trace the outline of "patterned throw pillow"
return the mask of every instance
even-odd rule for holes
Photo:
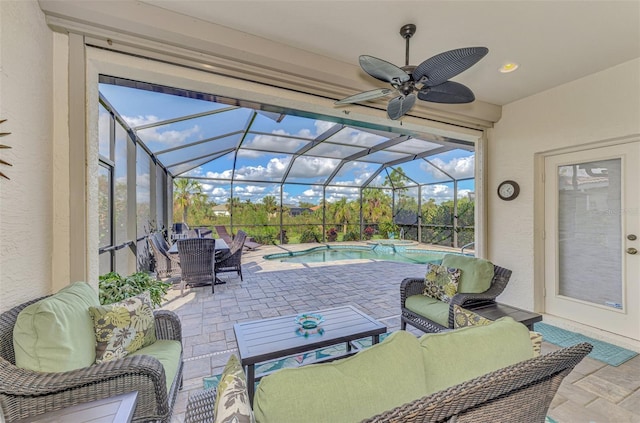
[[[424,281],[425,287],[423,291],[423,295],[431,297],[449,303],[451,299],[457,292],[458,284],[461,274],[461,270],[444,266],[429,263],[427,266],[427,270]]]
[[[454,329],[471,326],[484,326],[493,323],[493,321],[485,318],[472,311],[463,308],[456,304],[454,304]]]
[[[217,388],[217,396],[214,408],[214,423],[254,423],[255,419],[249,401],[246,379],[240,363],[235,355],[231,355],[220,378],[220,381]]]
[[[156,342],[155,323],[150,293],[146,292],[137,296],[128,298],[120,302],[98,307],[89,307],[89,313],[93,321],[96,335],[96,363],[101,363],[125,357],[129,354]]]
[[[454,304],[454,329],[471,326],[484,326],[493,323],[493,321],[485,318],[472,311],[463,308],[456,304]],[[543,339],[543,337],[541,333],[533,331],[529,331],[531,341],[533,349],[533,357],[537,357],[541,355],[541,350]]]
[[[543,337],[541,333],[533,331],[530,331],[530,338],[532,343],[533,349],[533,357],[537,357],[541,355],[541,350],[543,339]]]

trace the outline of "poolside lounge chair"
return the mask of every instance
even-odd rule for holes
[[[232,243],[232,238],[227,231],[225,226],[215,226],[215,228],[220,238],[221,238],[229,245],[233,244]]]
[[[225,226],[214,226],[218,234],[229,246],[233,243],[232,238],[227,231]],[[248,250],[252,251],[261,246],[261,245],[250,238],[246,238],[244,243],[244,247]]]

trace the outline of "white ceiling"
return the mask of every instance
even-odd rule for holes
[[[409,23],[417,24],[417,32],[411,41],[410,63],[416,65],[428,58],[443,51],[468,46],[486,46],[491,51],[480,63],[453,79],[470,87],[478,100],[503,105],[633,59],[640,57],[640,0],[574,1],[400,1],[388,0],[324,1],[300,0],[276,1],[224,0],[202,1],[174,0],[144,0],[149,4],[352,64],[357,64],[359,55],[368,54],[391,62],[399,66],[404,65],[405,44],[399,33],[400,26]],[[510,74],[501,74],[496,70],[508,60],[520,63],[520,69]],[[371,89],[381,86],[379,82],[371,78]]]

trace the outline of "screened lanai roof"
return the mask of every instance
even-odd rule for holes
[[[296,184],[361,188],[371,186],[381,186],[387,175],[395,169],[401,169],[404,175],[416,186],[473,177],[473,143],[427,134],[388,132],[369,124],[340,121],[333,117],[312,116],[308,113],[276,108],[251,102],[104,76],[100,81],[101,99],[115,111],[156,159],[174,177],[190,177],[239,185],[247,183]],[[457,164],[469,162],[462,170]]]

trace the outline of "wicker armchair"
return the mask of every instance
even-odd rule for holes
[[[19,311],[42,298],[38,298],[8,310],[0,315],[0,405],[8,422],[79,404],[102,399],[138,390],[137,405],[133,418],[133,422],[169,422],[178,391],[181,387],[183,362],[181,357],[177,374],[168,393],[167,391],[164,368],[156,358],[144,355],[131,356],[84,368],[60,373],[42,373],[15,367],[15,354],[13,346],[13,331]],[[181,341],[182,337],[180,320],[173,312],[159,310],[154,312],[157,338]]]
[[[515,422],[544,423],[550,405],[563,379],[592,349],[591,344],[583,343],[571,347],[562,349],[503,368],[419,399],[365,420],[361,423],[433,423],[440,422],[475,423]],[[185,423],[201,423],[213,421],[213,415],[216,392],[215,388],[198,392],[190,396],[186,412]]]
[[[448,324],[448,328],[410,310],[405,307],[406,299],[411,296],[422,294],[424,287],[424,278],[407,278],[402,281],[400,288],[401,310],[401,329],[406,329],[406,325],[409,324],[425,332],[440,332],[454,327],[454,318],[453,305],[456,304],[467,309],[472,309],[477,306],[484,305],[495,302],[495,298],[502,293],[509,281],[512,271],[498,266],[494,266],[494,274],[490,287],[487,291],[480,293],[458,293],[452,298],[449,309]]]
[[[215,270],[214,272],[215,254],[215,240],[211,238],[197,238],[193,239],[176,240],[182,270],[181,275],[181,294],[186,285],[194,285],[198,286],[211,284],[212,288],[212,292],[214,292]]]
[[[168,244],[161,234],[156,233],[150,235],[148,238],[148,244],[150,245],[153,256],[154,257],[155,267],[158,277],[163,278],[180,276],[181,270],[179,258],[174,254],[168,254]]]
[[[215,273],[235,272],[240,276],[241,282],[243,279],[241,265],[241,259],[243,247],[247,236],[245,232],[241,230],[239,230],[236,235],[230,246],[230,251],[221,255],[216,257],[215,268]]]

